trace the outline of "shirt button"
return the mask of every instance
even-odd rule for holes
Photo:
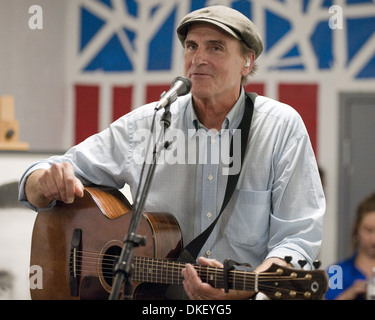
[[[214,144],[216,142],[215,138],[212,137],[211,140],[211,144]]]
[[[209,250],[207,250],[206,253],[207,256],[209,256],[213,253]]]
[[[208,176],[208,180],[211,181],[214,179],[212,175],[211,174]]]
[[[211,218],[212,216],[211,212],[208,212],[207,214],[207,218]]]

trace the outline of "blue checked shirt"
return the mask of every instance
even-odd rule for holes
[[[231,199],[211,235],[201,250],[200,255],[222,261],[227,258],[257,266],[269,257],[279,257],[292,256],[294,265],[301,259],[306,260],[311,265],[320,248],[322,236],[322,222],[325,209],[325,200],[315,158],[306,129],[299,115],[289,106],[259,95],[255,101],[249,140],[239,181]],[[240,123],[245,108],[245,95],[242,89],[239,99],[225,119],[220,132],[213,132],[205,129],[198,120],[193,109],[191,95],[180,97],[171,106],[171,124],[165,135],[165,139],[173,142],[167,150],[161,150],[144,211],[169,212],[175,215],[179,223],[185,244],[206,229],[219,213],[224,196],[228,174],[222,174],[228,163],[227,137],[231,136]],[[160,129],[160,110],[157,115],[155,135],[150,132],[155,103],[137,109],[117,120],[107,129],[91,137],[68,151],[65,155],[52,157],[38,162],[28,169],[20,180],[19,202],[35,210],[27,201],[24,192],[24,184],[28,175],[36,169],[49,167],[51,163],[68,161],[74,165],[76,176],[85,184],[103,185],[121,189],[125,184],[129,185],[134,199],[140,179],[142,160],[149,159],[144,155],[148,138],[156,138]],[[235,154],[238,150],[234,141],[233,162],[239,161]]]

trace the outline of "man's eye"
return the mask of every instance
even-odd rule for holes
[[[195,50],[197,46],[193,44],[187,44],[186,47],[186,49],[191,50]]]
[[[217,52],[223,51],[223,50],[222,46],[218,45],[212,45],[211,48],[212,51]]]

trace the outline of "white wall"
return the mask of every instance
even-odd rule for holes
[[[36,217],[36,213],[26,208],[2,208],[0,203],[0,271],[7,271],[12,277],[11,281],[12,287],[10,290],[3,290],[0,294],[0,300],[5,298],[21,300],[30,299],[29,286],[29,272],[30,258],[31,240],[33,225]],[[25,170],[34,162],[40,159],[50,156],[49,154],[36,154],[12,152],[10,153],[0,152],[0,185],[6,184],[18,181]],[[9,195],[14,197],[11,202],[17,202],[17,195]]]
[[[33,150],[55,150],[62,147],[64,124],[66,113],[65,89],[64,85],[65,73],[65,62],[64,58],[65,40],[65,26],[70,20],[66,17],[67,7],[67,1],[35,0],[0,0],[0,95],[9,94],[15,96],[15,109],[16,117],[20,124],[20,141],[27,141]],[[29,28],[29,20],[32,15],[28,13],[30,5],[39,4],[43,9],[44,30],[33,30]]]
[[[37,214],[30,210],[19,208],[8,208],[6,209],[0,209],[0,271],[7,271],[11,276],[11,283],[12,287],[3,291],[7,291],[7,295],[3,292],[0,296],[0,301],[2,298],[6,299],[25,300],[30,299],[29,284],[30,248],[33,225]]]

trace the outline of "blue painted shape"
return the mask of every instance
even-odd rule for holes
[[[318,60],[319,69],[330,69],[332,66],[334,61],[333,52],[333,44],[332,31],[329,27],[328,21],[321,21],[317,26],[310,39],[316,56]]]
[[[106,22],[99,18],[94,15],[89,11],[82,7],[81,10],[81,18],[80,39],[80,48],[79,46],[80,53],[96,34],[105,24],[105,23]]]
[[[110,8],[112,9],[113,8],[112,5],[111,0],[96,0],[99,2],[104,4]]]
[[[202,8],[207,6],[206,2],[208,1],[206,0],[191,0],[191,6],[190,11],[194,11]]]
[[[347,29],[348,59],[347,63],[349,64],[352,59],[362,47],[365,43],[372,35],[375,31],[375,17],[369,17],[371,18],[351,19],[347,19]]]
[[[284,66],[274,66],[269,68],[270,71],[277,70],[281,71],[284,70],[305,70],[305,66],[302,64],[296,64],[298,65]]]
[[[169,70],[171,69],[172,59],[173,43],[175,39],[175,24],[176,8],[166,20],[150,43],[149,49],[147,70],[152,71]]]
[[[248,1],[240,0],[239,1],[235,1],[232,3],[232,7],[240,12],[250,19],[252,19],[252,3]]]
[[[137,17],[138,15],[138,3],[134,0],[124,0],[125,2],[126,7],[129,15],[134,16],[132,17]]]
[[[289,22],[279,16],[268,10],[266,10],[266,29],[265,50],[266,52],[272,48],[275,44],[291,30],[291,26]]]
[[[126,55],[117,36],[118,35],[114,35],[107,43],[94,59],[83,69],[86,71],[98,71],[115,72],[132,71],[133,67],[130,61]]]
[[[347,0],[347,4],[349,5],[358,4],[373,4],[373,0]]]
[[[323,0],[322,6],[323,8],[327,8],[331,7],[334,3],[333,4],[333,0]],[[311,0],[313,1],[315,0]]]
[[[283,56],[281,57],[284,58],[296,57],[300,56],[300,54],[299,50],[298,45],[295,45],[292,49]]]
[[[374,55],[365,66],[357,75],[356,77],[357,79],[370,78],[375,78],[375,55]]]

